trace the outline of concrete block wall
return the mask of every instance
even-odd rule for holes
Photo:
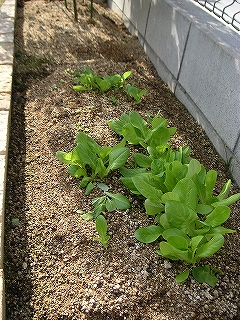
[[[217,151],[228,164],[235,180],[240,187],[240,33],[232,29],[190,0],[108,0],[108,4],[111,9],[120,15],[131,34],[137,35],[139,40],[163,81],[167,83],[178,99],[185,105],[188,110],[204,129]]]
[[[0,8],[0,319],[5,320],[5,301],[4,278],[4,222],[5,202],[7,167],[8,144],[10,123],[10,111],[11,101],[12,79],[14,48],[14,29],[16,6],[16,0],[5,0]]]

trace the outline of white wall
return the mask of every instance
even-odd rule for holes
[[[240,34],[234,31],[215,17],[210,15],[192,1],[188,0],[173,1],[169,0],[108,0],[109,7],[114,11],[119,14],[131,33],[138,36],[140,42],[143,46],[146,53],[154,65],[159,75],[169,86],[179,100],[185,105],[188,110],[204,129],[218,152],[226,162],[230,163],[230,168],[236,181],[240,186]]]

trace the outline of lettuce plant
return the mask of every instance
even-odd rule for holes
[[[99,237],[92,238],[94,239],[92,240],[96,241],[100,242],[103,246],[103,247],[107,249],[109,240],[110,240],[110,235],[107,234],[107,228],[108,228],[106,219],[105,218],[103,215],[99,215],[96,219],[96,229],[99,235]]]
[[[77,143],[73,150],[69,152],[57,151],[56,155],[59,161],[66,164],[70,165],[68,169],[69,174],[76,178],[81,178],[80,187],[87,187],[90,192],[93,186],[92,181],[97,178],[103,179],[104,177],[108,175],[110,171],[117,169],[123,166],[126,162],[128,158],[130,153],[129,148],[125,147],[125,143],[123,142],[113,147],[107,146],[101,146],[97,144],[97,142],[87,135],[82,132],[79,132],[76,138]]]
[[[132,111],[128,114],[123,113],[118,120],[114,119],[109,121],[108,124],[111,129],[116,132],[119,136],[123,136],[124,140],[131,144],[135,145],[139,144],[146,148],[149,146],[155,148],[159,146],[167,148],[169,147],[167,144],[170,138],[176,131],[176,127],[168,127],[168,122],[165,118],[155,117],[154,118],[148,117],[148,121],[145,121],[136,111]]]
[[[80,84],[78,85],[73,86],[73,89],[78,92],[80,91],[93,90],[99,90],[102,94],[111,88],[118,88],[122,87],[125,83],[126,79],[130,76],[132,72],[130,71],[125,72],[123,75],[115,74],[116,75],[102,77],[95,75],[91,69],[87,66],[84,72],[80,71],[75,71],[74,75],[75,77],[75,82]]]
[[[211,270],[208,265],[200,266],[194,265],[202,259],[212,256],[224,245],[224,234],[236,232],[234,230],[225,228],[221,225],[231,216],[229,206],[240,199],[240,193],[229,196],[231,180],[227,181],[218,195],[213,194],[217,178],[217,173],[214,169],[207,172],[202,164],[189,156],[191,151],[189,147],[182,147],[177,150],[172,150],[168,144],[171,134],[175,133],[175,128],[168,128],[166,119],[157,117],[149,118],[147,123],[137,112],[133,111],[128,114],[122,114],[119,120],[111,120],[108,125],[127,142],[143,146],[148,154],[137,153],[133,154],[134,168],[120,168],[122,175],[121,180],[131,192],[145,198],[144,205],[147,214],[155,217],[156,224],[136,230],[135,237],[143,243],[151,243],[160,239],[158,254],[172,260],[181,260],[191,266],[175,278],[178,283],[186,280],[191,272],[195,279],[200,282],[205,282],[212,286],[216,284],[216,275],[221,272],[215,268]]]
[[[130,85],[132,84],[127,84],[124,90],[127,94],[133,98],[134,98],[136,104],[137,104],[141,103],[142,99],[142,97],[147,91],[146,89],[142,89],[142,90],[136,87],[135,86],[134,84]]]
[[[145,202],[145,207],[151,215],[155,215],[155,220],[157,224],[136,230],[135,237],[140,241],[146,243],[151,243],[161,237],[162,241],[160,240],[158,254],[166,258],[173,260],[181,260],[193,266],[176,277],[177,282],[185,281],[191,271],[196,280],[208,283],[213,286],[216,284],[216,275],[217,271],[211,270],[207,266],[199,267],[195,267],[196,262],[204,258],[210,257],[218,251],[224,243],[224,235],[235,231],[225,228],[221,225],[230,217],[230,210],[228,206],[240,199],[240,193],[228,197],[231,180],[227,182],[218,196],[213,196],[212,194],[215,183],[215,175],[212,170],[207,173],[203,170],[197,171],[192,171],[190,162],[188,166],[188,171],[185,178],[178,181],[172,191],[161,194],[158,188],[150,187],[144,184],[141,186],[143,195],[148,197]],[[139,180],[135,178],[136,185],[138,186]]]

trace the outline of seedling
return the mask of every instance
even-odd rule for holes
[[[102,179],[109,174],[110,171],[115,170],[123,166],[126,162],[129,156],[130,152],[129,148],[124,147],[125,143],[126,142],[122,142],[117,145],[113,147],[107,146],[101,146],[96,143],[91,137],[87,135],[82,132],[79,132],[76,138],[77,146],[70,152],[59,151],[55,154],[60,162],[70,165],[68,169],[69,174],[76,178],[81,178],[80,187],[86,187],[96,178]]]
[[[137,104],[141,103],[142,99],[142,96],[148,91],[145,89],[142,90],[136,87],[135,86],[134,84],[130,85],[131,84],[127,84],[124,90],[128,95],[134,98],[136,104]]]
[[[85,66],[85,70],[83,73],[81,70],[77,71],[74,72],[75,80],[76,83],[80,83],[82,85],[77,85],[73,86],[73,89],[78,92],[88,90],[97,90],[103,93],[107,91],[111,88],[117,88],[115,89],[122,87],[125,83],[126,79],[130,76],[132,72],[130,71],[125,72],[122,76],[118,74],[117,74],[110,76],[101,77],[94,74],[92,70],[87,66],[86,68]]]
[[[103,246],[103,247],[107,249],[109,240],[110,240],[110,235],[107,234],[107,222],[104,216],[103,215],[99,215],[96,219],[96,229],[99,235],[99,237],[92,238],[94,239],[92,240],[96,241],[100,242]]]
[[[109,100],[114,104],[115,104],[119,101],[114,97],[109,98]]]

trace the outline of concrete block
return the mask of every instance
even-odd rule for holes
[[[7,152],[8,134],[9,120],[9,112],[7,111],[0,111],[0,134],[1,132],[0,139],[0,155],[5,155]],[[0,173],[0,180],[1,178],[1,171]]]
[[[0,63],[0,91],[3,93],[11,93],[12,85],[12,65],[1,65]]]
[[[153,50],[148,44],[149,43],[144,42],[143,45],[145,51],[150,60],[153,64],[155,68],[159,75],[161,75],[161,79],[169,86],[172,91],[174,91],[176,84],[176,78],[170,73],[168,69],[164,63]]]
[[[134,28],[144,37],[145,35],[148,16],[150,8],[151,0],[137,0],[133,1],[129,0],[125,0],[124,7],[124,14],[123,19],[125,24],[128,25],[130,20]]]
[[[187,16],[182,15],[180,11],[176,7],[172,5],[171,1],[165,0],[153,0],[151,6],[148,19],[148,23],[146,33],[146,41],[148,44],[164,63],[167,68],[172,74],[177,79],[180,68],[182,59],[191,21]]]
[[[0,64],[13,64],[13,59],[14,47],[13,43],[0,42]]]
[[[2,34],[7,33],[9,33],[10,30],[14,30],[14,18],[2,18],[0,17],[1,32]]]
[[[12,32],[4,33],[0,33],[0,43],[5,43],[3,42],[9,43],[13,43],[14,39],[14,35],[13,30]],[[0,22],[1,24],[1,20]]]
[[[0,18],[15,18],[15,1],[10,0],[12,1],[5,0],[1,8],[0,14]]]
[[[126,0],[108,0],[108,4],[109,8],[113,10],[116,13],[122,18],[122,16],[124,5],[124,1]]]
[[[0,91],[0,111],[8,111],[10,110],[11,102],[11,94],[9,93],[1,93]]]
[[[4,273],[3,269],[0,269],[0,318],[1,320],[5,320],[6,319],[5,310],[5,292],[4,277]]]
[[[204,130],[207,135],[214,146],[216,150],[225,161],[228,162],[230,158],[231,158],[233,154],[232,152],[223,141],[218,133],[218,132],[211,124],[204,114],[198,107],[187,93],[185,89],[178,83],[175,90],[175,95],[179,100],[187,109],[192,116],[194,117]]]
[[[216,41],[217,30],[214,30],[214,38],[210,36],[210,31],[193,23],[190,32],[180,72],[179,83],[184,89],[208,120],[211,125],[216,131],[228,148],[232,151],[235,147],[239,132],[240,116],[239,108],[240,96],[240,54],[239,50],[223,44],[224,42],[220,34],[218,41]],[[236,40],[240,49],[240,38],[236,36]]]

